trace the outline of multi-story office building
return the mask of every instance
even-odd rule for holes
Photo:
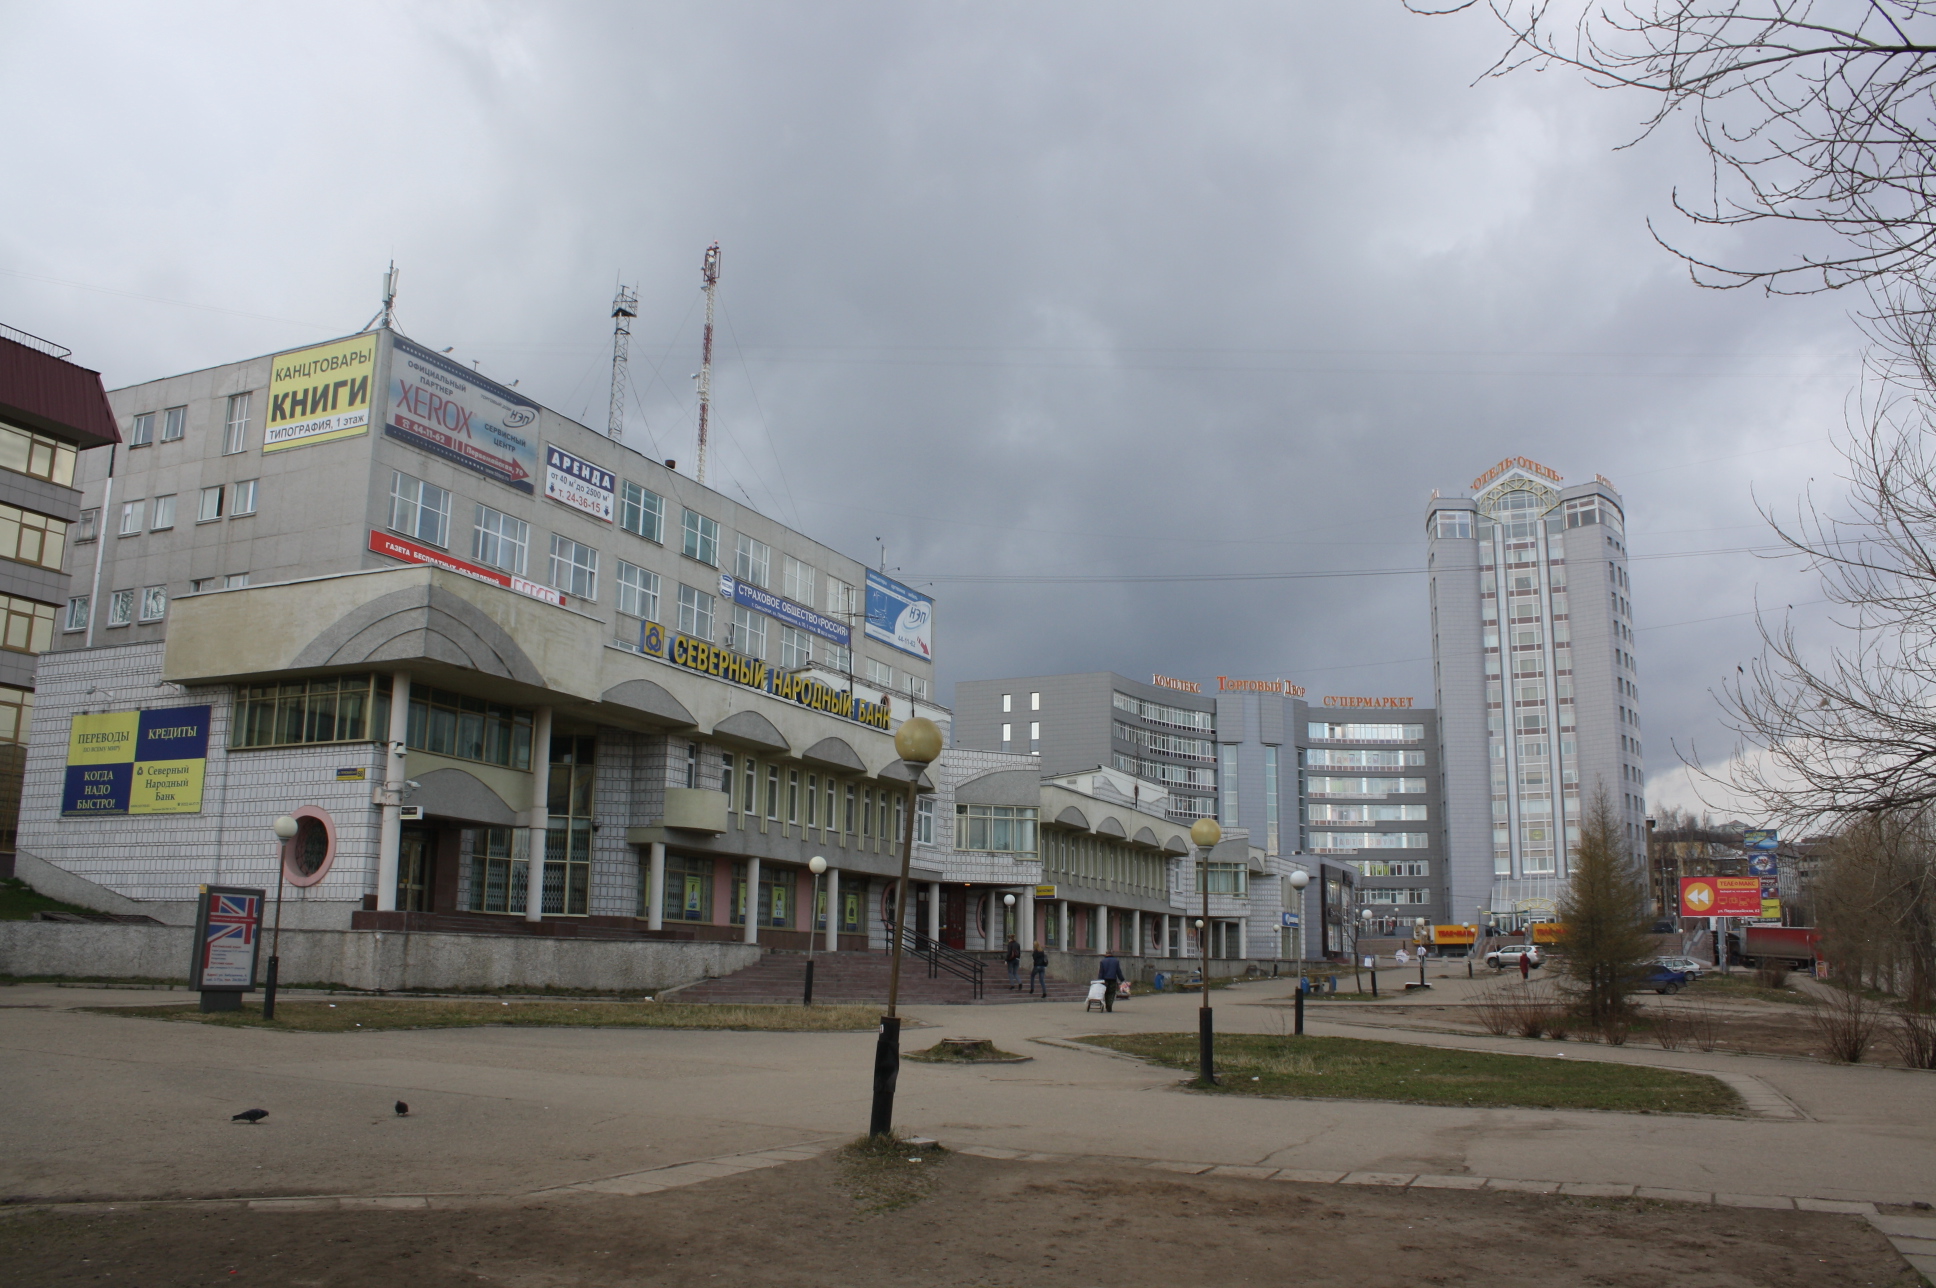
[[[1329,889],[1356,900],[1323,902],[1321,884],[1282,899],[1290,920],[1245,925],[1249,943],[1277,938],[1272,955],[1341,953],[1360,929],[1389,935],[1423,917],[1434,924],[1447,918],[1435,712],[1410,707],[1410,699],[1325,698],[1324,704],[1307,703],[1296,688],[1281,681],[1216,680],[1214,695],[1192,680],[1145,684],[1108,672],[961,682],[954,694],[955,743],[991,751],[1035,752],[1048,776],[1100,770],[1118,774],[1126,798],[1181,822],[1209,815],[1263,858],[1308,854],[1335,868]]]
[[[932,603],[853,560],[399,335],[383,331],[141,384],[110,395],[126,445],[81,454],[78,531],[66,557],[75,578],[57,625],[48,614],[43,703],[29,755],[21,858],[81,879],[95,904],[180,920],[200,883],[277,884],[271,820],[294,813],[299,881],[284,920],[316,928],[456,924],[475,929],[566,929],[602,920],[628,932],[805,946],[806,861],[820,853],[831,863],[826,909],[863,946],[880,879],[895,872],[910,775],[894,753],[890,729],[913,710],[931,711]]]
[[[1430,599],[1452,909],[1509,923],[1549,917],[1566,878],[1584,804],[1604,789],[1636,863],[1645,863],[1643,748],[1623,513],[1619,494],[1604,478],[1568,487],[1557,473],[1526,458],[1512,458],[1474,480],[1469,498],[1435,496],[1426,510]]]
[[[963,748],[1039,755],[1044,774],[1056,775],[1101,767],[1114,769],[1163,789],[1168,817],[1187,821],[1216,815],[1217,755],[1214,738],[1215,702],[1192,684],[1180,688],[1136,681],[1110,671],[958,682],[954,694],[954,744]]]
[[[66,556],[69,543],[90,533],[75,526],[81,518],[81,495],[74,485],[78,452],[120,441],[99,373],[67,361],[70,350],[29,334],[0,325],[0,608],[4,608],[4,630],[0,630],[0,875],[12,875],[26,748],[35,707],[36,659],[52,645],[57,618],[70,595]]]

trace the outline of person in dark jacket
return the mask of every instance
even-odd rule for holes
[[[1028,982],[1028,992],[1033,995],[1038,979],[1041,984],[1042,998],[1047,999],[1046,973],[1048,958],[1041,941],[1037,941],[1033,947],[1031,970]]]
[[[1018,991],[1021,986],[1019,968],[1021,953],[1019,942],[1012,933],[1008,938],[1004,953],[1004,960],[1007,968],[1008,986],[1011,991]]]
[[[1098,977],[1105,985],[1105,1011],[1113,1012],[1113,1006],[1124,978],[1121,965],[1113,952],[1105,952],[1098,969]]]

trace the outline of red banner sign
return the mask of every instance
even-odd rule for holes
[[[566,605],[566,597],[555,589],[492,569],[455,558],[441,551],[381,531],[371,530],[369,544],[373,552],[412,563],[425,564],[504,588],[562,607]]]
[[[1762,911],[1760,880],[1753,877],[1683,877],[1681,881],[1680,908],[1682,916],[1760,918]]]

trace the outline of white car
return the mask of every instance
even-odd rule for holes
[[[1543,964],[1543,955],[1536,945],[1520,944],[1511,944],[1489,951],[1485,958],[1486,964],[1496,969],[1517,968],[1522,957],[1527,959],[1529,967],[1537,968]]]
[[[1690,957],[1675,955],[1655,957],[1656,963],[1669,969],[1689,976],[1690,981],[1699,979],[1708,966]]]

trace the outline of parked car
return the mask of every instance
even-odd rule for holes
[[[1656,964],[1681,973],[1689,977],[1689,982],[1699,981],[1707,966],[1695,959],[1687,956],[1659,956],[1654,959]]]
[[[1650,988],[1657,993],[1667,995],[1678,993],[1690,980],[1688,974],[1657,962],[1643,981],[1643,987]]]
[[[1544,956],[1536,945],[1524,944],[1509,944],[1489,951],[1485,957],[1486,964],[1496,969],[1517,968],[1521,957],[1525,957],[1530,968],[1537,968],[1543,964]]]

